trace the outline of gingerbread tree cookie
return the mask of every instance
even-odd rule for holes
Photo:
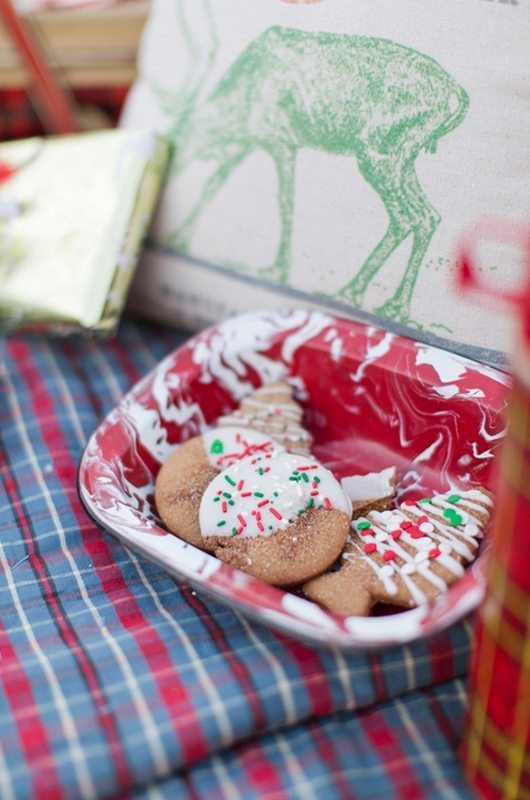
[[[260,431],[274,439],[290,452],[305,454],[309,454],[312,441],[310,434],[302,427],[301,423],[303,412],[299,404],[293,399],[290,387],[284,383],[278,382],[264,385],[247,397],[241,402],[240,407],[229,415],[220,417],[217,422],[218,427],[229,426],[245,427]]]
[[[342,562],[339,570],[322,575],[306,583],[303,588],[306,595],[337,614],[367,616],[377,603],[382,602],[408,608],[428,602],[457,580],[464,573],[464,565],[474,560],[493,506],[493,497],[486,489],[478,488],[441,494],[415,502],[404,502],[395,510],[373,511],[352,521],[350,535],[342,555]]]

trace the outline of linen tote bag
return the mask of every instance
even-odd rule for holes
[[[530,0],[354,0],[316,0],[304,3],[279,0],[154,0],[141,47],[138,80],[128,99],[121,124],[127,127],[151,127],[168,136],[175,148],[164,196],[133,291],[132,306],[142,312],[196,327],[231,313],[259,306],[312,305],[367,321],[495,363],[509,348],[508,323],[501,315],[492,325],[491,307],[457,296],[454,287],[456,245],[461,231],[486,215],[522,221],[528,216],[530,175]],[[484,278],[501,287],[513,281],[514,267],[504,253],[486,261]]]

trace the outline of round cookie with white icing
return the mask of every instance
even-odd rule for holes
[[[398,509],[380,512],[373,510],[351,522],[351,533],[343,553],[340,570],[319,576],[302,587],[306,596],[336,613],[344,615],[367,616],[377,603],[382,602],[408,608],[430,602],[463,574],[465,565],[474,560],[493,506],[493,494],[482,488],[440,494],[415,502],[403,502]]]
[[[225,427],[221,429],[213,429],[191,439],[179,447],[162,466],[157,477],[155,487],[155,501],[158,512],[163,522],[170,531],[191,544],[211,552],[213,548],[206,537],[201,535],[199,520],[199,510],[202,497],[210,482],[223,470],[241,459],[273,454],[283,450],[282,446],[265,434],[251,429],[234,427]]]
[[[240,460],[215,477],[204,492],[200,507],[200,526],[202,535],[221,560],[271,584],[286,586],[299,584],[320,573],[332,564],[341,553],[348,535],[351,512],[351,503],[330,471],[312,458],[285,452],[280,454],[263,453]]]

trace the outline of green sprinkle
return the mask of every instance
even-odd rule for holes
[[[232,534],[233,536],[237,535],[237,529],[234,527],[232,530]]]
[[[366,529],[370,528],[370,523],[367,521],[363,521],[359,523],[358,522],[357,529],[360,530],[366,530]]]
[[[314,500],[313,498],[310,498],[308,501],[306,508],[311,508],[313,506]]]
[[[263,493],[259,492],[255,492],[254,495],[256,497],[260,497],[260,498],[264,496]]]
[[[298,470],[294,470],[293,473],[293,475],[299,475],[299,471]]]
[[[289,480],[292,481],[299,481],[299,477],[293,476],[289,476]]]
[[[454,526],[458,526],[458,525],[462,524],[463,520],[460,514],[455,510],[451,508],[446,508],[443,513],[444,518],[448,519],[450,523]]]
[[[269,531],[270,530],[273,530],[273,526],[271,525],[272,526],[268,526]]]
[[[305,509],[299,509],[297,513],[299,515],[303,514],[305,511]]]
[[[258,472],[258,474],[263,475],[263,468],[261,467],[259,467]]]
[[[320,483],[320,479],[317,475],[313,476],[313,481],[317,483]]]
[[[274,497],[278,497],[278,495],[279,497],[278,492],[275,491],[273,494]]]
[[[303,472],[302,474],[302,478],[305,482],[309,483],[309,478],[306,473],[307,472]]]
[[[217,523],[217,527],[225,526],[226,522],[225,520],[221,520],[221,521]]]
[[[227,475],[225,475],[225,479],[230,485],[235,486],[236,486],[236,483]]]
[[[220,501],[220,497],[218,496],[214,498],[214,502],[218,502]]]
[[[418,501],[419,504],[431,503],[431,498],[423,498]]]
[[[448,503],[456,504],[461,500],[461,496],[457,494],[451,494],[447,499]]]
[[[235,505],[234,501],[230,499],[228,502],[228,505],[232,505],[231,506]]]
[[[229,499],[232,497],[231,493],[225,492],[224,491],[223,496]]]
[[[219,439],[215,439],[212,443],[210,450],[210,453],[213,453],[222,454],[224,450],[224,446],[222,441]]]

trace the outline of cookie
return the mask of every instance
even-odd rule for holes
[[[277,441],[287,450],[294,453],[309,454],[313,438],[301,424],[303,412],[299,404],[293,399],[290,387],[284,383],[277,382],[264,385],[242,401],[239,408],[229,415],[220,417],[217,422],[218,428],[226,425],[233,426],[246,427],[261,431]]]
[[[240,460],[215,477],[204,492],[200,507],[200,530],[219,559],[271,584],[286,586],[299,584],[320,573],[332,564],[340,554],[348,536],[351,513],[350,503],[332,473],[315,460],[297,454],[285,453],[268,453]]]
[[[362,514],[366,514],[372,510],[382,511],[389,508],[396,494],[397,472],[396,467],[389,467],[377,473],[370,473],[363,475],[355,475],[342,478],[341,483],[342,489],[352,502],[352,517],[356,517]]]
[[[351,532],[343,554],[340,569],[320,576],[305,584],[303,588],[306,596],[338,614],[366,616],[378,602],[383,602],[408,608],[431,601],[459,578],[464,573],[464,564],[470,563],[475,557],[493,506],[493,496],[484,488],[441,494],[415,502],[404,502],[398,509],[390,511],[371,511],[364,517],[359,517],[351,523]]]
[[[213,549],[201,534],[199,522],[199,510],[202,497],[208,485],[221,471],[241,458],[267,453],[268,454],[284,450],[278,443],[265,434],[250,429],[233,427],[225,427],[221,429],[213,429],[191,439],[179,447],[162,466],[157,476],[155,487],[155,502],[159,515],[169,531],[190,543],[209,551]]]

